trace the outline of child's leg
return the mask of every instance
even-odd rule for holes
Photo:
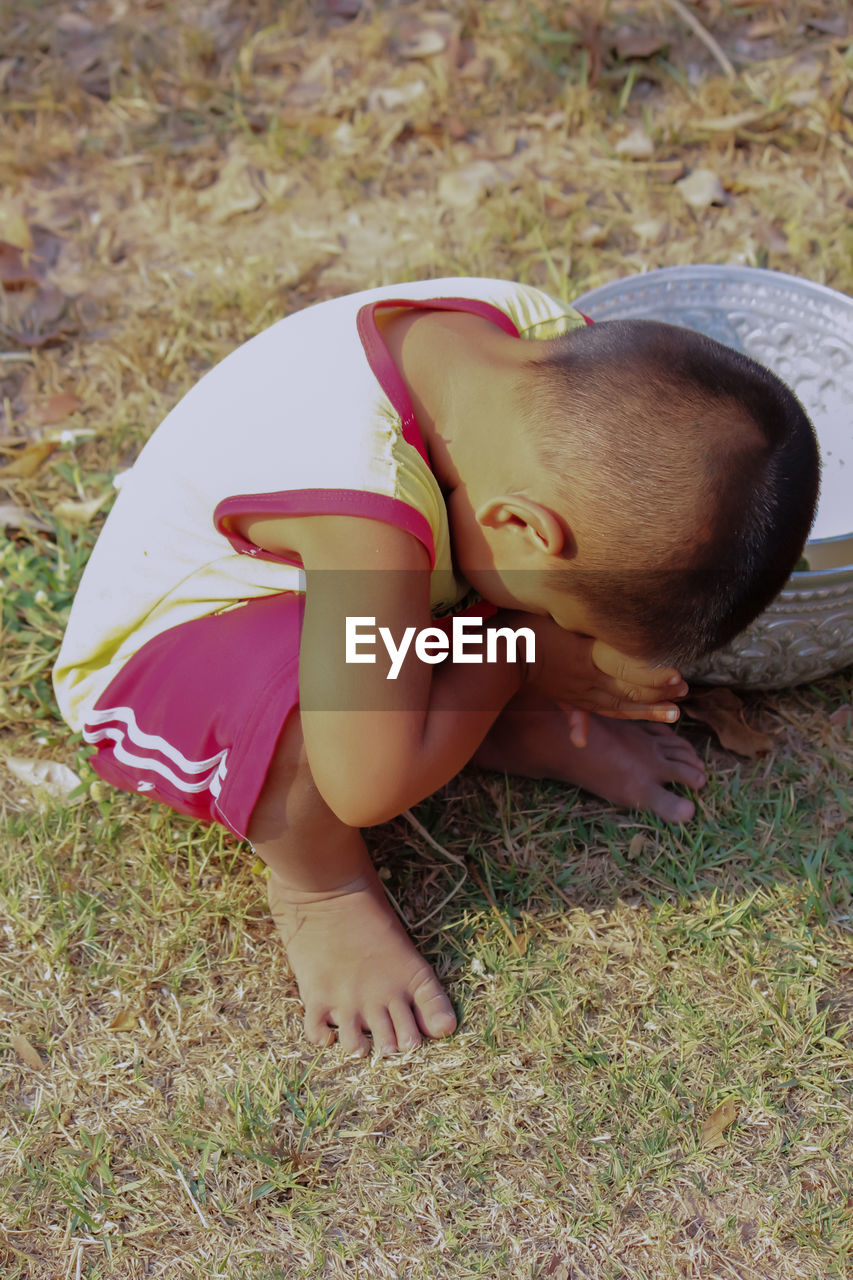
[[[298,710],[289,716],[249,825],[248,838],[270,869],[269,904],[296,978],[305,1010],[306,1038],[324,1046],[336,1038],[349,1053],[368,1054],[371,1038],[379,1053],[391,1053],[418,1045],[424,1035],[437,1038],[451,1034],[457,1023],[452,1007],[429,965],[414,948],[387,899],[359,831],[343,824],[330,810],[315,787],[306,761]]]
[[[504,711],[473,760],[481,766],[537,778],[551,778],[583,787],[619,806],[634,809],[648,809],[669,822],[688,822],[695,813],[694,803],[667,790],[666,784],[681,784],[695,789],[705,784],[705,768],[692,746],[666,726],[591,716],[587,747],[580,749],[571,744],[567,716],[556,704],[529,689],[523,689]]]

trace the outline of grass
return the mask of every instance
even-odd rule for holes
[[[81,776],[79,792],[62,802],[26,787],[2,766],[0,989],[0,1260],[8,1280],[132,1278],[521,1277],[670,1280],[685,1276],[807,1280],[853,1275],[853,882],[850,731],[828,717],[852,697],[850,671],[809,687],[747,698],[747,716],[777,738],[769,758],[740,762],[688,726],[711,768],[695,824],[677,831],[563,788],[466,773],[404,820],[370,834],[387,887],[462,1015],[457,1036],[396,1061],[354,1062],[301,1041],[299,1003],[246,850],[230,838],[95,782],[83,747],[57,719],[48,677],[74,589],[119,473],[174,402],[213,362],[283,313],[346,290],[431,274],[506,274],[569,296],[630,271],[699,260],[767,265],[853,292],[849,199],[851,51],[835,6],[815,0],[692,6],[736,67],[732,80],[668,5],[446,5],[458,57],[405,58],[406,21],[420,21],[420,5],[369,6],[351,23],[304,4],[118,5],[11,2],[0,78],[5,126],[0,138],[0,238],[23,217],[78,330],[27,349],[11,337],[29,291],[2,293],[2,449],[53,434],[60,446],[30,479],[6,479],[3,497],[47,526],[12,528],[0,554],[3,600],[1,755],[66,762]],[[477,160],[495,166],[491,192],[467,207],[439,198],[440,180]],[[727,205],[692,211],[673,182],[694,167],[714,168],[727,188]],[[612,53],[621,25],[661,38],[647,58]],[[419,82],[424,87],[402,107],[366,109],[367,91]],[[717,1147],[702,1143],[702,1124],[728,1098],[737,1112]],[[636,126],[653,140],[651,161],[626,160],[615,147]],[[69,419],[40,426],[41,407],[61,391],[81,402]],[[61,505],[105,498],[89,525]]]

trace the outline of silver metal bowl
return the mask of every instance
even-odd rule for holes
[[[685,674],[706,683],[770,689],[798,684],[838,671],[853,662],[853,300],[826,287],[786,274],[758,268],[720,265],[697,265],[660,269],[611,282],[576,299],[573,305],[596,321],[621,318],[650,318],[696,330],[743,352],[777,373],[795,392],[815,425],[822,454],[822,487],[818,516],[804,554],[810,569],[793,573],[780,595],[741,635]]]

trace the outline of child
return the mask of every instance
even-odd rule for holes
[[[387,902],[359,829],[391,818],[442,786],[467,762],[579,783],[619,803],[647,806],[670,821],[687,821],[694,807],[665,784],[702,785],[704,773],[695,752],[666,728],[686,687],[674,667],[724,643],[747,624],[779,590],[800,554],[814,512],[819,464],[812,430],[795,397],[778,379],[743,356],[689,331],[644,321],[587,325],[577,312],[530,287],[483,279],[452,279],[373,290],[313,306],[276,324],[234,352],[189,392],[151,438],[126,479],[83,577],[54,675],[62,714],[98,749],[92,763],[101,777],[246,836],[270,868],[269,902],[301,991],[309,1041],[389,1054],[454,1031],[455,1014],[434,973],[414,948]],[[388,635],[401,652],[402,636],[468,604],[471,588],[489,605],[478,610],[485,629],[526,627],[536,641],[532,663],[503,643],[491,663],[433,659],[441,645],[410,647],[395,679],[380,646],[348,661],[347,628]]]

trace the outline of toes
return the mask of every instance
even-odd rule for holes
[[[665,781],[675,783],[681,783],[693,787],[702,787],[706,781],[706,774],[703,766],[692,758],[674,754],[667,756],[665,762],[667,766]]]
[[[389,1004],[389,1012],[393,1023],[397,1046],[400,1052],[404,1052],[418,1046],[423,1040],[411,1005],[406,997],[393,1000]]]
[[[648,734],[651,736],[680,741],[676,732],[673,728],[664,724],[653,722],[638,722],[639,726]]]
[[[688,760],[700,768],[704,768],[704,762],[695,749],[686,739],[673,734],[672,740],[661,746],[666,756],[678,757]]]
[[[382,1057],[393,1055],[399,1051],[398,1043],[394,1024],[387,1008],[382,1007],[370,1011],[365,1019],[372,1035],[374,1048],[377,1054]]]
[[[642,801],[642,807],[652,811],[665,821],[678,824],[688,822],[693,818],[695,811],[695,806],[692,801],[676,795],[662,787],[655,787],[648,792]]]
[[[304,1033],[306,1038],[310,1043],[322,1047],[328,1047],[335,1042],[336,1034],[336,1029],[328,1024],[329,1013],[317,1014],[306,1012],[304,1023]]]
[[[430,1038],[442,1038],[450,1035],[456,1030],[457,1020],[450,1001],[431,971],[425,981],[413,990],[414,1017],[421,1031]]]
[[[336,1019],[338,1026],[338,1041],[341,1048],[349,1055],[364,1057],[370,1054],[371,1040],[365,1035],[360,1015],[355,1015],[346,1018]]]

